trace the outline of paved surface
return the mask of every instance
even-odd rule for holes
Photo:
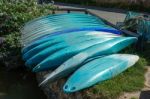
[[[116,24],[116,22],[123,22],[125,18],[126,14],[125,12],[127,11],[124,11],[116,9],[112,9],[108,8],[110,9],[102,8],[90,7],[89,5],[88,7],[86,6],[87,7],[83,6],[76,5],[66,4],[56,4],[56,6],[58,6],[60,8],[76,8],[76,9],[80,8],[84,8],[89,10],[101,17],[114,24]]]

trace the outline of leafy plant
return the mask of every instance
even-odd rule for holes
[[[36,1],[34,0],[1,0],[0,3],[0,37],[2,36],[6,38],[5,42],[1,47],[0,51],[0,55],[2,55],[6,56],[6,58],[9,58],[11,56],[20,56],[17,58],[20,58],[21,47],[20,40],[20,29],[23,25],[26,22],[33,19],[38,17],[41,16],[47,15],[52,13],[52,9],[55,9],[55,7],[51,5],[46,4],[42,5],[38,5]],[[6,54],[6,53],[9,55],[3,55]],[[9,62],[11,60],[10,58]],[[9,63],[8,61],[7,63]]]

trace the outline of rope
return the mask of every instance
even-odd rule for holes
[[[133,12],[129,12],[126,17],[124,23],[123,27],[122,25],[121,28],[122,29],[126,29],[133,32],[138,34],[142,36],[140,37],[142,37],[144,41],[150,41],[150,15],[146,14],[137,13]]]

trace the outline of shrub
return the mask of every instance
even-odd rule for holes
[[[43,15],[51,14],[51,10],[55,8],[51,5],[45,5],[47,4],[42,5],[38,5],[34,0],[1,0],[0,3],[0,37],[2,36],[6,38],[6,40],[4,44],[2,46],[0,50],[0,55],[4,54],[5,53],[9,53],[9,57],[12,56],[20,56],[21,49],[20,40],[20,29],[23,24],[28,21],[40,16],[45,16]],[[5,56],[7,56],[6,54]]]

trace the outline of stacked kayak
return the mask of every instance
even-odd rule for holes
[[[33,69],[34,72],[51,69],[54,69],[60,65],[65,61],[74,55],[84,50],[89,47],[93,46],[93,45],[105,42],[114,38],[121,37],[121,32],[110,26],[106,24],[100,19],[94,16],[88,14],[76,13],[72,13],[68,14],[62,14],[50,15],[43,17],[38,18],[31,21],[25,24],[21,31],[22,33],[22,40],[23,50],[22,48],[23,59],[25,63],[28,68]],[[50,30],[53,28],[59,27],[60,25],[61,29]],[[38,69],[35,69],[41,65],[45,67],[43,67]],[[49,63],[54,66],[50,67],[49,69]]]
[[[79,54],[76,53],[74,54],[71,53],[74,52],[75,48],[66,48],[63,50],[59,50],[61,51],[56,52],[48,57],[40,63],[35,67],[33,69],[34,72],[37,72],[43,70],[52,69],[56,67],[57,67],[62,64],[63,68],[62,66],[63,69],[66,67],[68,67],[65,65],[68,65],[72,67],[75,63],[76,66],[80,64],[86,60],[93,57],[98,56],[111,54],[115,53],[119,51],[136,41],[136,38],[132,37],[117,37],[119,38],[114,38],[105,42],[99,43],[87,48],[79,53],[79,50],[78,52]],[[79,59],[78,61],[74,61],[74,59]],[[70,58],[71,62],[70,61],[68,62],[67,60]],[[82,47],[80,47],[80,46],[76,48],[78,49]],[[66,60],[67,62],[63,64],[61,63],[65,62]],[[71,58],[71,56],[73,56],[75,57]],[[77,54],[77,56],[76,56],[73,55]],[[88,42],[88,45],[90,42],[92,41]],[[99,39],[98,41],[100,41]],[[61,69],[59,69],[61,70],[63,70]]]
[[[103,43],[97,44],[93,46],[90,47],[69,59],[60,66],[55,70],[51,73],[46,76],[46,78],[40,85],[45,83],[49,81],[53,81],[58,78],[60,78],[66,76],[71,73],[91,58],[95,57],[100,56],[106,55],[118,52],[119,51],[127,46],[132,43],[136,41],[136,39],[131,37],[132,38],[119,37],[121,38],[115,38],[111,40],[107,41]],[[34,71],[38,71],[38,69],[45,68],[47,67],[42,66],[41,67],[39,63],[39,66],[38,66],[33,69]],[[50,66],[49,64],[49,67],[46,68],[50,68],[54,65]]]
[[[44,17],[38,18],[27,23],[25,25],[22,29],[21,31],[22,33],[22,44],[25,46],[32,42],[33,41],[38,39],[42,37],[47,37],[48,35],[53,36],[51,35],[56,35],[60,34],[69,33],[75,31],[85,31],[87,30],[92,31],[94,30],[99,31],[103,30],[104,31],[111,31],[120,34],[120,32],[113,28],[108,25],[107,25],[101,20],[94,16],[88,14],[76,13],[71,13],[69,14],[63,14],[49,15]]]
[[[23,44],[22,53],[23,59],[25,62],[25,66],[30,69],[34,72],[40,72],[44,71],[53,70],[53,71],[45,76],[43,81],[38,85],[43,86],[47,83],[51,82],[70,75],[73,74],[66,83],[63,88],[65,92],[74,92],[91,86],[97,83],[111,78],[117,75],[125,70],[130,67],[137,62],[138,56],[134,55],[124,54],[115,54],[123,49],[136,42],[138,38],[132,37],[126,37],[122,36],[120,31],[106,24],[100,19],[94,16],[88,14],[76,13],[72,13],[68,14],[60,14],[50,15],[43,17],[38,18],[31,21],[25,24],[21,31],[22,33],[22,46]],[[81,86],[77,85],[84,82],[87,82],[83,85],[79,85]],[[84,75],[87,74],[84,79]]]

